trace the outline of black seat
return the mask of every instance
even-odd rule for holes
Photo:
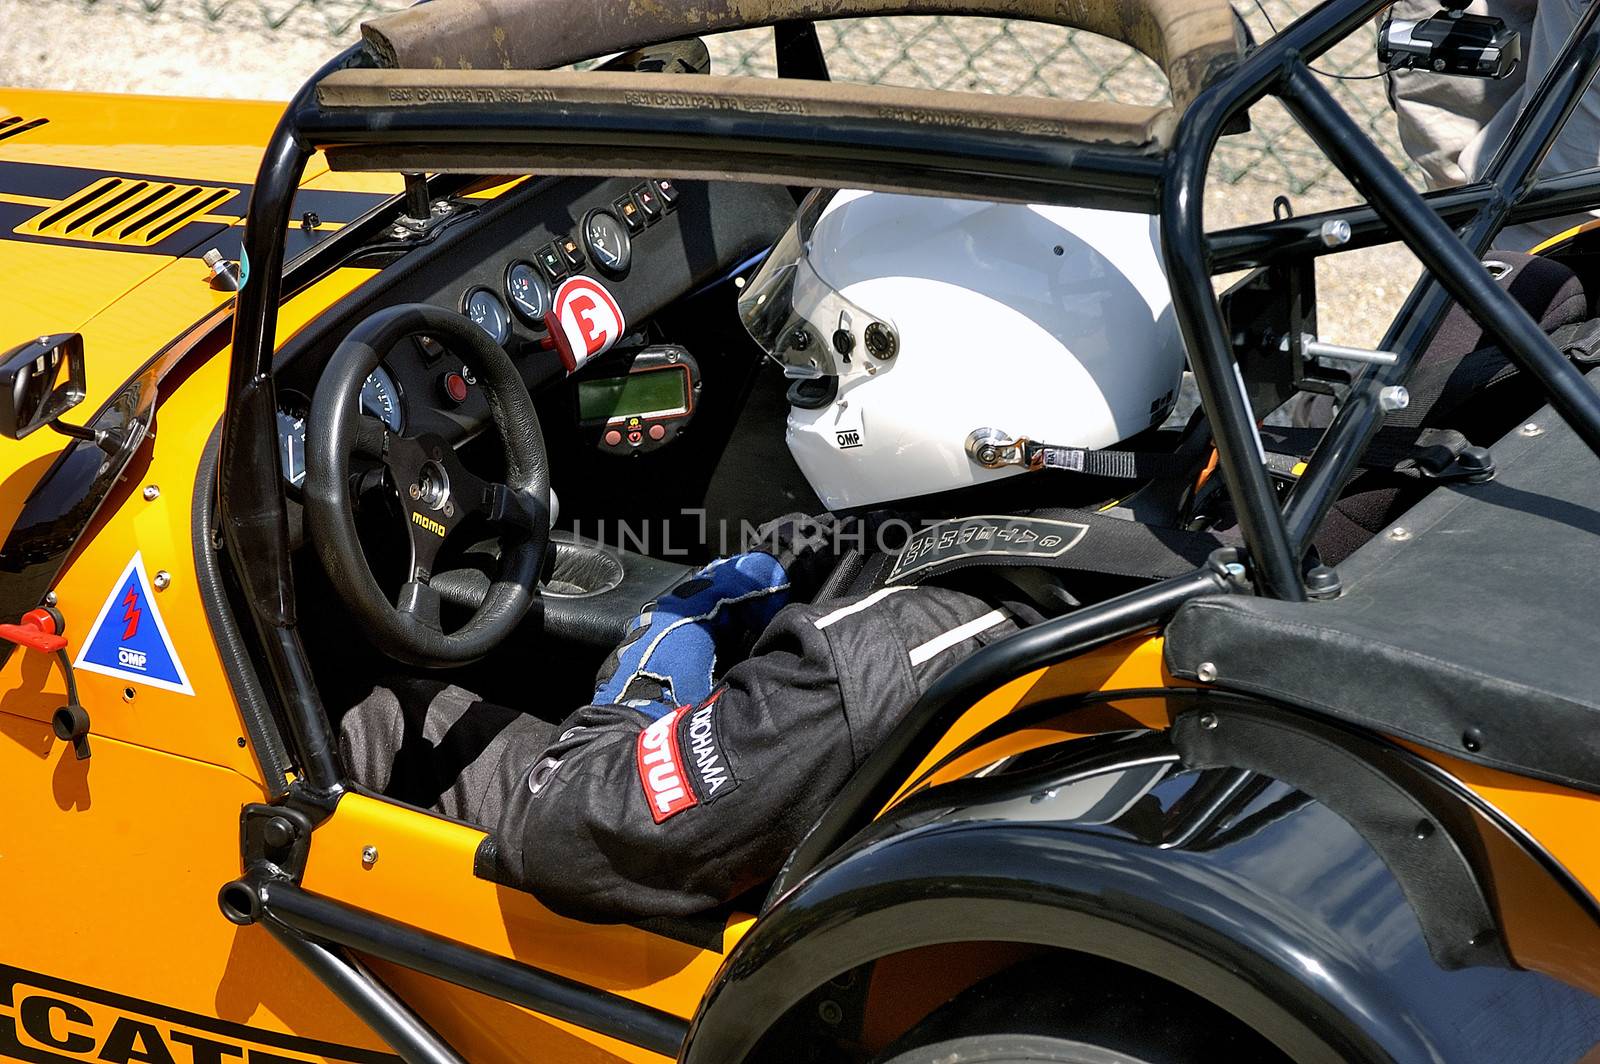
[[[1483,328],[1458,304],[1450,309],[1408,383],[1411,406],[1386,417],[1386,426],[1399,429],[1450,429],[1461,433],[1473,444],[1489,445],[1542,403],[1542,394],[1486,336]],[[1317,535],[1316,545],[1324,561],[1337,565],[1421,498],[1433,486],[1429,482],[1368,471],[1348,488]],[[1492,252],[1486,261],[1496,278],[1548,335],[1590,317],[1590,298],[1581,278],[1564,262],[1522,253]],[[1296,425],[1325,428],[1333,418],[1331,400],[1323,396],[1305,396],[1294,412]]]
[[[1492,447],[1499,474],[1490,484],[1440,486],[1338,569],[1345,588],[1338,600],[1301,604],[1241,597],[1198,600],[1182,608],[1168,630],[1164,652],[1175,675],[1193,679],[1203,661],[1216,668],[1216,686],[1267,696],[1481,763],[1600,792],[1600,493],[1600,462],[1548,407]]]

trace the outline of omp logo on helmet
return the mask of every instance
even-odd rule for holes
[[[347,1062],[351,1064],[400,1064],[400,1058],[390,1054],[261,1030],[144,1001],[5,966],[0,966],[0,1058],[36,1062],[96,1061],[111,1064],[310,1064],[314,1062]]]
[[[857,404],[847,404],[841,407],[836,407],[831,424],[827,424],[827,431],[831,432],[833,443],[836,449],[841,450],[864,447],[865,441],[865,427],[861,411],[857,408]]]
[[[572,372],[589,359],[608,351],[623,335],[626,325],[623,313],[613,296],[600,282],[585,276],[574,276],[562,283],[555,292],[545,321],[567,371]]]
[[[638,771],[653,820],[658,824],[675,815],[698,804],[699,800],[687,783],[677,731],[678,720],[691,709],[685,706],[655,721],[639,734],[636,751]]]

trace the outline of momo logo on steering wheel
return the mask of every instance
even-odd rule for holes
[[[625,332],[625,318],[612,294],[600,282],[585,276],[574,276],[561,284],[554,294],[546,322],[567,371],[572,373],[588,359],[608,351]]]

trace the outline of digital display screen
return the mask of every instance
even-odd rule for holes
[[[672,412],[682,412],[687,409],[686,374],[679,368],[630,374],[626,376],[578,382],[579,419],[588,422]]]

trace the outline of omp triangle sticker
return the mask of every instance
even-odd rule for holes
[[[76,668],[187,695],[194,694],[156,604],[141,554],[136,552],[119,578],[85,638],[75,664]]]

